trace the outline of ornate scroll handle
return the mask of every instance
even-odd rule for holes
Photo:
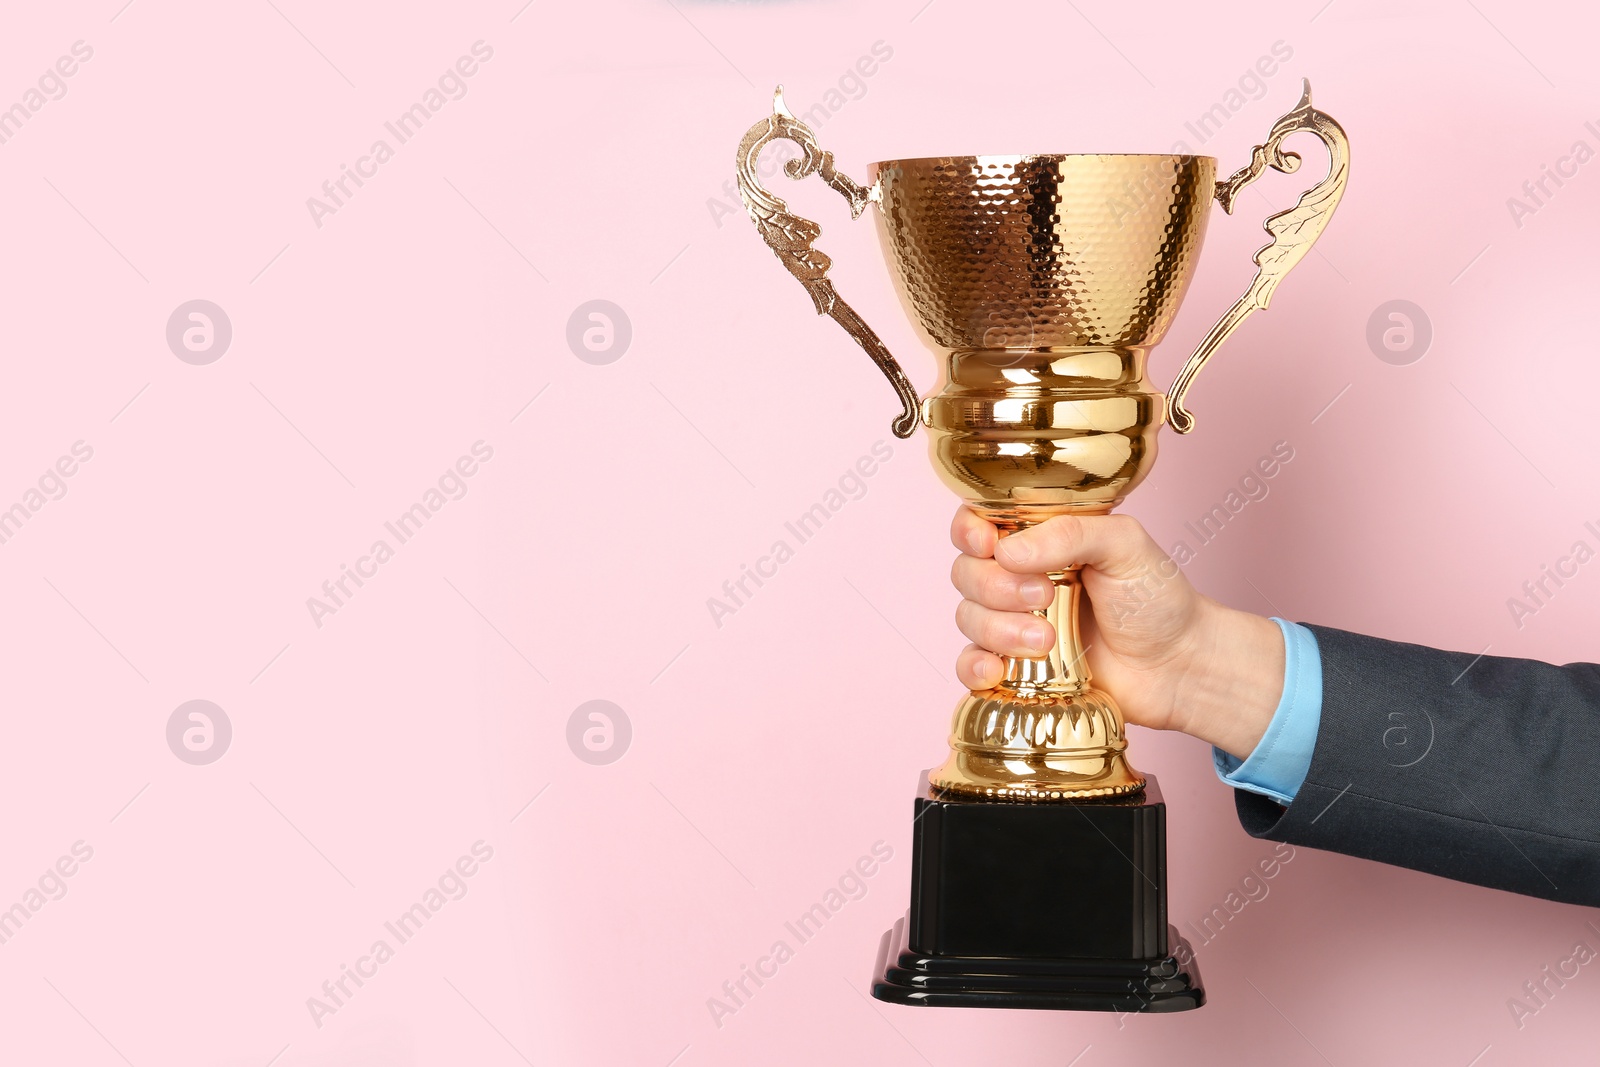
[[[832,259],[810,246],[822,230],[816,223],[790,213],[785,202],[771,195],[761,185],[755,168],[760,151],[774,139],[788,139],[802,148],[803,157],[786,162],[785,173],[795,181],[815,173],[849,201],[852,218],[858,218],[878,195],[876,187],[869,191],[835,169],[832,154],[819,148],[813,131],[787,111],[780,85],[774,95],[773,115],[749,128],[737,149],[737,178],[741,199],[761,235],[787,269],[800,281],[812,298],[818,313],[831,316],[867,352],[897,391],[904,409],[891,425],[896,437],[910,437],[918,421],[918,399],[908,377],[884,344],[839,295],[826,275]]]
[[[1330,171],[1320,183],[1302,195],[1293,208],[1267,218],[1263,226],[1274,238],[1253,257],[1259,269],[1247,291],[1209,332],[1176,377],[1168,395],[1169,418],[1176,432],[1187,433],[1193,428],[1194,419],[1182,401],[1195,376],[1222,342],[1254,311],[1267,308],[1276,286],[1308,252],[1328,223],[1343,194],[1348,175],[1349,145],[1343,129],[1332,117],[1311,107],[1311,87],[1306,79],[1300,104],[1276,122],[1266,143],[1255,147],[1249,165],[1216,184],[1215,197],[1230,215],[1236,195],[1268,167],[1290,174],[1299,169],[1300,156],[1282,150],[1282,140],[1297,132],[1311,132],[1321,139],[1330,154]]]

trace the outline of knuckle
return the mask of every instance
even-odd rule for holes
[[[980,601],[991,607],[1008,607],[1014,598],[1016,587],[1016,580],[1010,573],[997,567],[986,570],[981,579],[979,589]]]
[[[966,556],[959,556],[951,568],[952,580],[958,590],[969,599],[977,599],[975,591],[981,587],[985,570],[983,562]]]
[[[950,535],[952,543],[956,548],[964,550],[966,542],[967,518],[967,509],[963,506],[958,506],[957,513],[953,516],[950,528]]]
[[[980,636],[975,640],[987,650],[1003,649],[1016,644],[1014,633],[1018,628],[1010,618],[1000,613],[986,612],[980,623]]]
[[[1107,517],[1111,522],[1108,527],[1117,545],[1126,552],[1132,552],[1143,548],[1148,536],[1139,521],[1131,515],[1115,514]]]

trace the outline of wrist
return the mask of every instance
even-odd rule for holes
[[[1286,655],[1282,632],[1272,619],[1227,607],[1206,598],[1197,627],[1197,638],[1179,685],[1173,719],[1180,730],[1242,760],[1247,759],[1261,740],[1282,698]]]

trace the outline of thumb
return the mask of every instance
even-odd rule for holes
[[[1007,572],[1033,574],[1081,566],[1090,568],[1113,580],[1131,580],[1142,576],[1166,563],[1167,557],[1138,522],[1129,515],[1059,515],[1039,524],[1001,538],[994,552],[994,558]]]

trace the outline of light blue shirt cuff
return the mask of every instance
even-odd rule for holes
[[[1274,617],[1282,632],[1285,644],[1285,677],[1281,699],[1263,737],[1245,761],[1213,747],[1214,764],[1220,780],[1231,786],[1262,794],[1286,806],[1292,802],[1309,769],[1320,723],[1323,690],[1320,654],[1313,632],[1305,626]]]

